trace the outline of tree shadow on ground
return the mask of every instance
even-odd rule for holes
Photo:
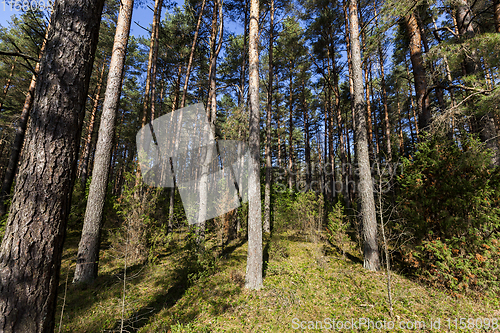
[[[164,292],[156,294],[149,303],[127,317],[124,321],[124,328],[128,332],[136,332],[149,323],[150,319],[162,311],[173,307],[180,299],[184,297],[186,292],[196,281],[192,280],[193,275],[203,274],[202,269],[196,261],[197,256],[193,251],[188,242],[183,249],[186,254],[182,259],[180,263],[174,271],[156,284],[168,285],[175,281],[173,285]],[[213,309],[211,314],[218,315],[226,310],[231,306],[226,303],[230,295],[228,291],[217,290],[217,283],[210,280],[210,276],[206,275],[207,279],[202,283],[206,286],[205,290],[211,293],[212,298],[209,302]],[[182,313],[182,322],[192,322],[200,313],[202,310],[195,306],[190,306],[190,310]],[[240,239],[224,249],[222,256],[226,258],[245,243],[246,239]],[[207,297],[205,293],[194,294],[190,292],[189,297],[194,299]],[[118,319],[112,331],[120,331],[121,323],[121,319]],[[211,275],[215,274],[218,270],[209,273]]]
[[[92,284],[80,284],[76,285],[72,284],[72,280],[74,273],[74,261],[70,266],[61,271],[60,282],[58,293],[58,299],[64,298],[64,312],[66,316],[70,312],[72,317],[80,317],[84,314],[97,303],[109,297],[118,298],[121,296],[113,292],[113,286],[120,282],[120,277],[123,276],[124,270],[119,268],[105,273],[101,273]],[[145,268],[144,264],[136,264],[127,268],[127,275],[132,276],[141,276],[140,272]],[[88,332],[96,331],[103,328],[95,326],[96,327],[88,327]],[[59,307],[63,305],[58,300],[58,310],[57,317],[61,314]]]
[[[324,248],[323,246],[323,251],[325,255],[329,256],[335,254],[340,254],[342,257],[342,251],[341,247],[335,244],[328,242],[328,246],[325,244]],[[353,263],[358,264],[363,264],[363,260],[347,251],[344,251],[344,257],[349,260]]]

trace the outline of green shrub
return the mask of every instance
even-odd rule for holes
[[[499,181],[498,170],[491,167],[491,155],[478,140],[468,137],[463,140],[460,145],[440,137],[433,137],[419,145],[413,159],[405,159],[403,173],[399,176],[400,194],[398,199],[402,221],[392,225],[394,231],[399,232],[405,240],[407,245],[402,251],[406,261],[414,271],[427,281],[441,285],[454,290],[483,290],[487,286],[498,286],[499,269],[488,263],[499,255],[495,244],[500,225],[499,195],[498,188]]]
[[[327,225],[327,229],[328,239],[332,245],[334,245],[338,247],[344,257],[346,251],[346,247],[349,242],[349,237],[347,233],[348,228],[348,224],[345,217],[344,212],[344,208],[340,200],[334,206],[332,211],[328,214]]]
[[[488,291],[495,293],[499,292],[498,283],[500,275],[500,270],[498,263],[500,260],[500,249],[499,242],[500,234],[495,234],[493,238],[485,239],[483,243],[472,246],[467,246],[467,241],[465,237],[440,240],[442,239],[426,240],[422,241],[422,245],[418,246],[415,255],[418,262],[425,264],[421,269],[424,279],[438,285],[443,286],[456,291],[463,291],[474,290],[483,292]]]
[[[310,232],[319,229],[320,215],[320,210],[321,212],[323,202],[322,195],[317,196],[312,190],[304,193],[302,192],[296,193],[295,201],[293,204],[293,209],[296,214],[299,226],[303,231]]]
[[[273,230],[279,232],[292,228],[296,227],[295,223],[296,223],[295,217],[296,217],[293,207],[295,196],[293,192],[287,189],[283,191],[275,187],[272,192],[274,195],[272,200],[274,209]]]
[[[126,254],[130,263],[144,263],[147,259],[152,260],[157,256],[153,253],[151,245],[158,243],[159,239],[154,237],[161,234],[161,230],[153,217],[156,203],[160,189],[144,186],[140,183],[136,186],[135,175],[126,172],[126,181],[122,190],[122,196],[114,203],[114,208],[123,221],[122,225],[118,227],[115,231],[111,233],[110,241],[113,248],[120,253]]]
[[[303,192],[295,192],[287,190],[275,196],[274,205],[274,231],[281,232],[287,230],[300,230],[308,234],[321,228],[322,218],[322,212],[324,203],[322,195],[316,195],[313,191]]]
[[[186,273],[188,284],[193,284],[199,280],[208,277],[216,272],[219,264],[219,257],[209,251],[201,251],[198,243],[197,242],[197,235],[194,229],[190,229],[186,237],[186,242],[184,247],[183,266],[187,269]]]

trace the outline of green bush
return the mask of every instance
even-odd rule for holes
[[[313,191],[303,192],[295,192],[287,190],[275,196],[274,205],[274,230],[279,232],[287,230],[300,230],[309,233],[320,228],[323,207],[324,203],[322,195],[316,195]]]
[[[130,173],[125,173],[126,181],[122,190],[122,195],[114,204],[114,209],[123,222],[114,232],[111,232],[110,241],[112,247],[119,253],[126,254],[130,263],[143,263],[148,259],[153,262],[156,255],[154,252],[159,239],[154,237],[162,234],[166,235],[165,228],[161,228],[153,217],[158,196],[161,189],[144,186],[140,183],[136,185],[136,179],[134,174]]]
[[[498,265],[500,258],[499,234],[495,234],[493,238],[485,239],[483,243],[472,246],[467,246],[467,241],[465,237],[440,240],[442,239],[426,240],[422,241],[422,245],[417,247],[418,251],[415,251],[416,262],[425,264],[422,268],[423,278],[434,284],[444,286],[452,290],[459,291],[463,291],[474,290],[483,292],[488,291],[495,293],[499,292],[498,284],[500,273]]]
[[[433,137],[418,146],[418,150],[412,158],[404,160],[403,173],[399,176],[400,194],[398,199],[402,221],[392,225],[394,231],[399,232],[406,240],[407,245],[403,252],[406,261],[414,271],[427,281],[439,284],[454,290],[482,290],[487,286],[498,286],[500,271],[495,265],[490,265],[490,260],[499,259],[496,242],[500,225],[499,195],[498,188],[499,181],[498,170],[491,167],[491,155],[478,140],[468,137],[463,140],[460,145],[440,137]]]
[[[274,188],[272,192],[273,194],[276,193],[273,199],[274,216],[273,223],[273,230],[279,233],[280,232],[288,229],[296,227],[295,213],[293,207],[295,196],[293,192],[287,189],[284,191],[280,190],[277,194],[278,188]]]
[[[183,265],[187,270],[186,272],[187,280],[191,285],[201,279],[206,278],[215,273],[219,266],[219,257],[209,251],[200,251],[200,247],[197,241],[197,235],[194,228],[190,229],[186,238],[186,242],[183,250],[185,254],[182,259]]]
[[[317,196],[312,190],[304,193],[302,192],[296,193],[295,201],[293,204],[293,209],[297,216],[298,223],[300,228],[305,231],[310,232],[319,229],[320,215],[323,203],[322,195]]]
[[[341,252],[344,257],[346,251],[346,247],[350,240],[347,231],[349,226],[346,220],[346,217],[344,213],[344,208],[340,200],[334,206],[332,211],[328,214],[327,227],[328,240],[329,240],[331,244],[337,246]]]

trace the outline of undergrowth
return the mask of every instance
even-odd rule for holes
[[[339,320],[366,318],[372,320],[390,320],[385,289],[385,277],[383,273],[375,273],[364,270],[353,243],[346,246],[346,259],[326,241],[327,234],[323,233],[319,242],[306,242],[300,230],[277,233],[265,238],[265,270],[264,287],[259,291],[249,292],[244,287],[244,281],[247,249],[245,240],[233,240],[219,256],[214,257],[209,246],[201,256],[196,250],[196,244],[187,227],[177,231],[172,241],[159,251],[155,263],[130,267],[127,295],[126,322],[127,332],[294,332],[294,319],[307,322],[332,318]],[[121,269],[119,259],[111,257],[108,249],[101,252],[101,267],[96,283],[90,288],[84,290],[69,285],[61,332],[106,332],[117,331],[120,314]],[[393,321],[420,321],[429,322],[437,318],[484,317],[500,317],[500,305],[495,299],[484,297],[472,298],[425,286],[395,273],[393,279],[394,311]],[[68,269],[73,270],[69,261],[64,261],[61,276],[66,276]],[[64,253],[74,253],[75,249],[67,247]],[[61,278],[61,294],[64,289],[64,278]]]

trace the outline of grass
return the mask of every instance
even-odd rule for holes
[[[473,329],[459,330],[451,320],[452,328],[448,329],[447,318],[500,318],[500,305],[497,297],[467,297],[421,285],[397,273],[393,274],[394,317],[390,319],[387,299],[385,273],[369,272],[363,269],[361,260],[352,243],[346,258],[340,255],[324,241],[306,242],[304,235],[297,232],[286,232],[265,240],[264,287],[258,291],[249,291],[244,288],[247,244],[241,241],[232,242],[217,259],[208,248],[203,257],[196,257],[182,233],[176,234],[168,243],[159,248],[154,263],[132,266],[127,271],[125,327],[128,332],[295,332],[301,322],[305,328],[325,328],[325,318],[354,321],[364,318],[374,321],[393,321],[396,325],[394,332],[405,332],[397,326],[404,322],[425,322],[425,332],[438,331],[429,329],[430,320],[441,320],[441,331],[477,332]],[[123,279],[123,261],[110,249],[101,251],[101,261],[99,275],[94,285],[85,289],[71,285],[78,238],[70,234],[66,243],[61,273],[57,322],[60,318],[67,275],[68,281],[66,303],[62,320],[61,332],[120,332]],[[347,331],[370,331],[365,326],[360,329]]]

